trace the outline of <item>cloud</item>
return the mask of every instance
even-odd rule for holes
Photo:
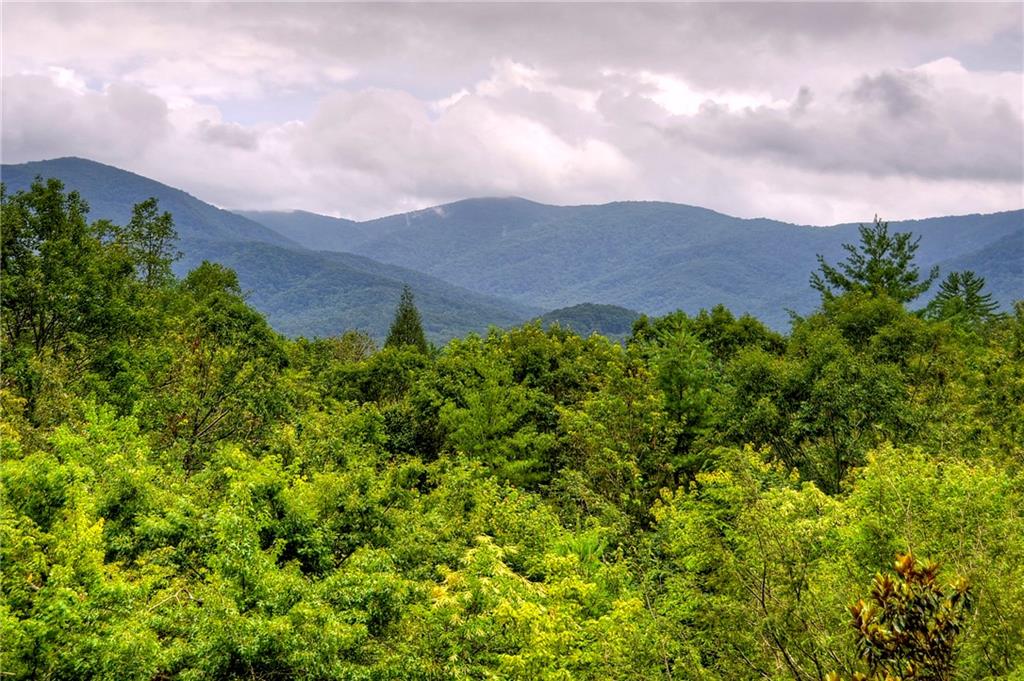
[[[84,88],[83,81],[67,69],[55,69],[48,75],[16,75],[3,78],[3,158],[23,160],[60,155],[86,155],[100,151],[107,158],[122,162],[132,160],[172,133],[166,104],[162,99],[139,88],[125,83],[111,83],[99,91]]]
[[[476,195],[539,194],[558,186],[566,197],[591,198],[598,187],[610,192],[615,184],[631,181],[632,165],[610,143],[588,136],[565,137],[537,119],[518,112],[515,107],[496,105],[499,98],[466,94],[438,113],[431,105],[404,92],[372,89],[354,93],[338,93],[324,100],[309,123],[294,127],[291,138],[295,152],[305,165],[334,168],[371,195],[379,194],[383,203],[390,192],[396,196],[452,198]]]
[[[258,134],[254,131],[235,123],[215,123],[208,120],[203,120],[196,127],[196,133],[202,142],[247,150],[255,150],[258,145]]]
[[[863,76],[851,92],[853,99],[858,102],[870,104],[874,103],[882,105],[891,118],[898,118],[921,111],[926,103],[925,91],[929,85],[926,78],[921,73],[907,72],[884,72],[875,76]]]
[[[945,81],[932,69],[883,72],[858,78],[846,92],[826,101],[813,101],[808,90],[801,90],[790,108],[759,106],[738,110],[715,104],[703,107],[693,117],[677,118],[665,129],[666,135],[680,143],[693,145],[711,153],[770,160],[785,165],[829,174],[860,174],[876,177],[903,175],[924,179],[989,181],[1019,184],[1024,181],[1024,123],[1010,98],[989,95],[985,90],[966,90]],[[1024,81],[1017,77],[1017,87],[1024,87]]]
[[[555,203],[648,199],[680,201],[745,216],[763,215],[811,223],[863,219],[877,211],[897,218],[1020,207],[1024,141],[1022,65],[1010,71],[971,70],[969,55],[1021,31],[1019,12],[1001,5],[844,4],[840,5],[359,5],[13,5],[5,7],[2,160],[14,162],[72,154],[94,158],[168,182],[225,207],[300,208],[361,219],[478,195],[520,195]]]

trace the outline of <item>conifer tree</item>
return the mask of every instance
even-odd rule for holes
[[[422,325],[420,314],[415,306],[412,290],[409,286],[405,285],[384,347],[398,347],[411,346],[426,355],[428,349],[427,343]]]
[[[920,240],[908,232],[889,234],[887,222],[883,222],[876,216],[872,226],[861,225],[859,229],[861,245],[842,244],[848,255],[845,261],[834,267],[826,262],[823,256],[818,255],[819,271],[812,274],[811,285],[826,301],[847,292],[858,291],[876,295],[884,294],[901,303],[906,303],[915,299],[926,291],[938,275],[938,267],[933,268],[928,277],[922,280],[919,269],[913,262]]]
[[[973,271],[968,270],[961,272],[952,272],[943,281],[938,292],[926,309],[929,317],[974,325],[984,323],[997,317],[998,304],[992,298],[992,293],[982,293],[985,283],[984,278],[977,276]]]

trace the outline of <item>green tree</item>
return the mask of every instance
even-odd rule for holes
[[[63,412],[76,383],[92,382],[91,388],[106,394],[106,388],[97,384],[131,372],[131,337],[139,335],[144,317],[150,312],[140,299],[141,287],[135,277],[137,265],[133,252],[116,238],[124,231],[108,221],[87,222],[88,206],[76,191],[66,192],[61,181],[36,179],[28,190],[9,195],[0,187],[0,220],[3,226],[0,253],[0,323],[3,338],[2,363],[5,378],[17,386],[31,418],[39,423]]]
[[[385,343],[385,347],[394,347],[411,346],[425,354],[429,351],[421,320],[420,314],[414,303],[414,297],[411,289],[407,284],[403,289],[397,309]]]
[[[508,363],[489,361],[486,356],[473,367],[476,377],[457,399],[442,406],[439,415],[440,425],[448,435],[447,441],[456,454],[463,454],[483,462],[491,473],[499,478],[520,486],[534,486],[545,481],[550,470],[549,459],[555,441],[551,434],[538,431],[536,422],[540,403],[539,391],[514,382]]]
[[[283,396],[278,386],[280,374],[288,363],[282,340],[269,326],[261,315],[246,304],[235,272],[228,268],[204,261],[178,285],[177,302],[182,308],[167,320],[162,344],[152,347],[156,366],[149,380],[154,387],[141,409],[141,415],[148,425],[163,428],[166,444],[178,442],[184,444],[186,468],[194,465],[198,451],[224,440],[247,440],[258,435],[283,408]]]
[[[87,221],[88,205],[77,192],[65,193],[62,183],[55,179],[44,182],[38,178],[29,189],[10,196],[2,191],[2,254],[0,264],[4,338],[9,349],[26,342],[37,355],[47,348],[62,351],[70,336],[84,331],[96,321],[104,280],[97,268],[100,243]]]
[[[892,357],[891,345],[913,348],[914,335],[902,332],[903,319],[913,317],[888,297],[873,298],[865,294],[847,294],[826,303],[824,312],[813,315],[795,328],[784,357],[776,357],[756,347],[743,350],[724,369],[729,398],[723,401],[718,421],[736,443],[770,447],[772,455],[830,494],[838,493],[849,470],[863,464],[864,453],[884,439],[896,441],[905,430],[910,415],[909,395],[902,357]]]
[[[169,212],[158,213],[158,199],[150,198],[134,206],[132,217],[123,233],[126,245],[128,246],[137,265],[138,275],[147,286],[153,287],[169,283],[173,278],[171,263],[182,255],[175,247],[178,236],[173,223],[173,218]]]
[[[710,353],[701,342],[686,330],[664,331],[660,340],[660,347],[652,359],[656,385],[663,392],[665,412],[676,426],[676,440],[671,463],[674,484],[678,484],[681,473],[691,477],[707,463],[697,444],[700,437],[708,428],[711,415],[712,388],[714,384]]]
[[[941,282],[939,291],[925,310],[929,318],[946,320],[969,326],[974,326],[991,321],[997,317],[998,304],[992,298],[992,293],[982,293],[986,280],[969,270],[952,272]]]
[[[910,232],[889,233],[889,224],[876,217],[872,226],[859,225],[861,245],[843,244],[848,254],[846,260],[835,267],[826,262],[823,256],[818,255],[819,271],[811,275],[811,286],[821,294],[824,300],[829,300],[843,293],[854,291],[867,292],[873,295],[887,295],[902,304],[914,300],[926,291],[938,275],[938,268],[934,267],[927,278],[922,280],[919,269],[913,262],[921,237],[915,239]]]

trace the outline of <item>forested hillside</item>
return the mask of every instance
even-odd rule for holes
[[[721,303],[738,312],[752,313],[779,331],[788,325],[788,309],[806,314],[817,304],[814,293],[806,288],[806,272],[816,266],[815,256],[841,257],[843,244],[857,239],[857,224],[822,227],[800,226],[767,219],[740,219],[698,207],[659,202],[625,202],[588,206],[551,206],[515,198],[474,199],[360,223],[301,213],[248,213],[244,214],[310,247],[345,250],[427,273],[470,289],[549,309],[591,301],[657,314],[683,309],[692,312]],[[1000,286],[992,291],[1006,308],[1024,294],[1024,278],[1004,279],[1000,273],[1024,261],[1019,242],[1024,230],[1024,210],[986,215],[969,215],[894,223],[899,228],[912,231],[924,237],[918,257],[921,267],[973,258],[968,266]],[[998,249],[1003,261],[983,256],[985,251],[1009,235],[1016,235],[1016,249]]]
[[[625,345],[534,324],[456,339],[436,350],[419,341],[411,291],[383,349],[358,332],[311,341],[282,338],[245,300],[235,272],[212,262],[175,277],[173,229],[156,205],[142,205],[124,222],[90,221],[81,200],[53,181],[3,198],[0,466],[0,670],[10,679],[593,679],[945,680],[1020,679],[1024,666],[1024,304],[999,315],[980,277],[965,273],[935,281],[915,263],[915,242],[880,223],[862,228],[843,259],[828,258],[801,277],[818,302],[783,335],[725,308],[637,319]],[[923,288],[940,295],[920,313]]]
[[[506,327],[542,313],[542,309],[469,291],[425,274],[346,253],[323,253],[312,251],[262,225],[206,203],[179,190],[116,168],[77,157],[2,166],[2,180],[9,191],[26,190],[37,176],[58,178],[70,189],[78,191],[88,204],[90,219],[103,218],[122,225],[131,217],[133,205],[151,197],[158,199],[162,210],[172,212],[180,238],[178,247],[183,256],[172,266],[180,277],[207,259],[234,267],[248,302],[265,315],[275,329],[288,335],[325,336],[338,334],[347,329],[359,329],[383,341],[393,308],[405,283],[417,287],[427,334],[436,343],[473,331],[484,332],[492,324]]]

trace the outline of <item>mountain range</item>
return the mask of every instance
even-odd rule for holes
[[[478,198],[361,222],[303,212],[231,212],[210,205],[182,191],[132,173],[84,159],[66,158],[1,167],[0,176],[10,192],[27,187],[34,177],[57,177],[91,204],[91,217],[126,222],[133,204],[154,195],[174,216],[184,257],[175,267],[180,274],[206,259],[235,268],[252,304],[281,332],[291,335],[332,335],[355,327],[383,339],[404,283],[413,287],[429,338],[438,342],[492,325],[507,326],[540,317],[586,333],[593,330],[619,337],[636,313],[661,314],[678,309],[693,313],[721,302],[738,314],[750,312],[777,329],[786,329],[790,310],[806,314],[819,302],[807,282],[820,254],[833,263],[844,258],[843,244],[859,241],[855,223],[822,227],[791,224],[763,218],[741,219],[699,207],[661,202],[618,202],[601,205],[551,206],[519,198]],[[1024,210],[892,222],[893,231],[912,231],[921,237],[918,262],[923,271],[938,264],[943,272],[970,268],[987,279],[988,288],[1004,307],[1024,296]]]
[[[737,313],[749,312],[776,328],[786,328],[789,309],[803,314],[815,308],[819,298],[807,283],[819,253],[833,264],[846,256],[841,244],[859,242],[856,223],[822,227],[795,225],[768,219],[740,219],[702,208],[662,202],[624,202],[587,206],[549,206],[517,198],[469,199],[429,209],[362,222],[302,213],[245,212],[248,217],[308,246],[347,251],[427,273],[473,290],[548,309],[595,301],[658,315],[679,309],[692,313],[721,302]],[[948,217],[890,223],[893,231],[911,231],[921,237],[917,261],[925,273],[934,264],[944,271],[969,268],[989,279],[989,288],[1004,306],[1024,295],[1024,210]]]

